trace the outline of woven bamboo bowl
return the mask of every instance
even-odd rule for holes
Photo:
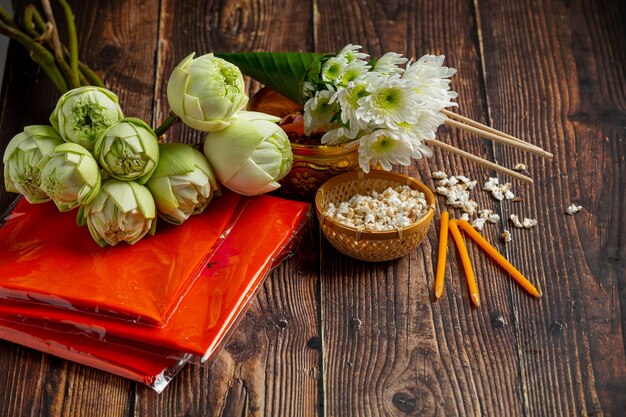
[[[386,261],[402,257],[414,250],[424,239],[434,216],[435,206],[435,197],[427,186],[413,178],[400,174],[383,171],[373,171],[367,174],[359,170],[339,175],[327,181],[318,189],[315,199],[316,210],[322,232],[331,244],[342,253],[359,260],[371,262]],[[364,194],[373,190],[381,192],[390,187],[395,187],[400,185],[406,185],[424,193],[426,201],[429,206],[427,214],[416,222],[408,226],[389,231],[362,231],[342,224],[325,215],[329,203],[339,204],[357,194]]]

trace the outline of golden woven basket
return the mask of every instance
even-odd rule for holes
[[[332,245],[341,252],[349,256],[360,260],[372,262],[392,260],[404,256],[416,248],[425,238],[434,215],[435,207],[435,197],[429,188],[415,179],[404,175],[383,171],[373,171],[367,174],[359,170],[339,175],[327,181],[318,189],[315,200],[316,210],[322,232]],[[341,202],[347,201],[356,194],[364,194],[374,190],[381,192],[390,187],[395,187],[400,185],[407,185],[424,193],[429,208],[425,216],[409,226],[390,231],[360,231],[355,228],[344,225],[330,218],[325,215],[329,202],[337,205]]]

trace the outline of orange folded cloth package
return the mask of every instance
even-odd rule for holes
[[[175,307],[170,320],[162,328],[117,319],[107,314],[102,315],[64,308],[53,304],[36,304],[22,301],[4,300],[0,305],[0,338],[4,339],[141,382],[160,392],[177,371],[191,358],[204,361],[215,355],[243,315],[271,268],[279,263],[298,241],[299,232],[310,216],[310,206],[306,203],[291,201],[269,196],[242,198],[228,234],[218,245],[185,295]],[[29,217],[32,206],[18,207],[11,213]],[[57,222],[61,213],[49,213],[48,221]],[[61,233],[76,233],[72,228]],[[90,301],[83,298],[81,302],[88,305]]]
[[[218,198],[200,215],[192,216],[181,228],[160,221],[158,235],[145,238],[132,246],[121,244],[114,247],[101,248],[92,239],[87,228],[77,228],[75,221],[76,212],[59,213],[53,203],[31,205],[21,199],[0,230],[0,299],[11,299],[51,305],[72,310],[94,313],[157,326],[164,324],[198,275],[226,232],[242,197],[230,191]]]
[[[177,307],[167,324],[161,327],[154,327],[88,314],[47,305],[35,305],[17,301],[8,300],[0,304],[0,314],[35,319],[41,318],[60,323],[73,324],[76,328],[85,329],[104,337],[111,335],[139,341],[196,355],[205,360],[214,350],[216,339],[227,332],[233,315],[237,315],[252,297],[271,268],[279,263],[297,239],[297,234],[310,216],[309,204],[268,196],[260,196],[247,199],[230,232],[213,255],[209,259],[206,266]]]

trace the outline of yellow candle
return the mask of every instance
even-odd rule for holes
[[[477,308],[480,304],[480,299],[474,274],[465,243],[457,226],[457,221],[452,219],[449,223],[449,228],[457,247],[467,280],[471,300]]]
[[[438,258],[434,293],[437,299],[442,296],[444,285],[444,278],[447,252],[448,230],[449,214],[446,210],[441,213],[440,226],[440,230],[438,252]]]
[[[465,220],[461,220],[459,224],[462,229],[477,243],[501,266],[528,292],[535,297],[541,297],[542,295],[531,283],[486,240]]]

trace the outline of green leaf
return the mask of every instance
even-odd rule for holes
[[[303,82],[311,78],[318,78],[322,60],[333,55],[318,53],[282,52],[241,52],[239,53],[216,53],[215,56],[223,59],[239,67],[243,74],[247,75],[296,102],[303,105],[302,88]]]

